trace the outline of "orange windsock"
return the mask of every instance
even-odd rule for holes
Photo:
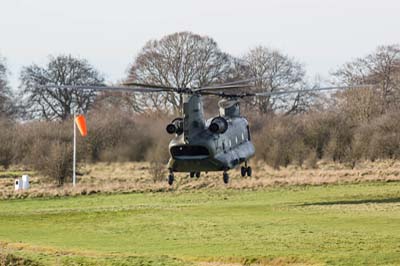
[[[87,134],[87,129],[86,120],[84,116],[85,115],[77,115],[75,119],[75,121],[82,136],[85,137]]]

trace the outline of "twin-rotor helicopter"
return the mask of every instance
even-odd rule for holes
[[[181,94],[183,98],[182,116],[174,119],[166,127],[167,133],[173,136],[169,144],[170,159],[167,166],[169,171],[168,178],[169,185],[173,185],[175,172],[189,172],[191,177],[200,177],[201,172],[219,171],[223,173],[222,178],[226,185],[229,181],[229,170],[240,167],[241,177],[252,175],[252,169],[248,161],[255,155],[255,148],[251,140],[251,132],[247,119],[240,114],[239,100],[246,97],[267,97],[298,93],[307,93],[325,90],[345,89],[350,87],[329,87],[295,90],[289,90],[283,89],[271,92],[236,92],[232,93],[228,91],[238,91],[255,87],[251,84],[258,79],[256,78],[226,83],[218,85],[196,88],[180,88],[151,84],[147,84],[132,82],[126,82],[121,86],[65,85],[61,86],[55,85],[45,85],[46,88],[68,89],[75,90],[116,91],[143,93],[154,93],[169,92]],[[204,116],[202,96],[213,95],[223,98],[218,102],[219,114],[206,120]]]

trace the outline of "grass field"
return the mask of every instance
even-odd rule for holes
[[[356,184],[309,186],[292,186],[277,188],[265,188],[257,191],[219,188],[188,191],[79,196],[73,197],[0,200],[0,261],[14,261],[20,265],[200,265],[208,266],[223,265],[400,265],[400,182],[367,182]]]

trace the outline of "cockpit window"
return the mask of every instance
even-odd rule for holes
[[[172,156],[207,156],[210,154],[209,153],[208,149],[202,146],[197,146],[183,145],[181,146],[176,146],[171,148],[171,152]]]

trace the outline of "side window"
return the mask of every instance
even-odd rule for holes
[[[251,137],[249,125],[247,125],[247,128],[248,140],[251,141]]]

